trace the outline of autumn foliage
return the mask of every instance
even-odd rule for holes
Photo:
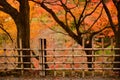
[[[74,33],[77,34],[77,30],[75,30],[74,23],[74,18],[70,16],[76,15],[74,16],[78,21],[80,15],[81,15],[84,8],[83,4],[85,3],[83,2],[81,2],[79,3],[78,0],[69,0],[69,2],[64,7],[59,5],[62,5],[60,1],[64,4],[66,3],[66,0],[58,0],[58,1],[54,0],[45,0],[45,3],[48,3],[50,9],[52,9],[57,15],[59,19],[65,23],[65,24],[69,26],[71,30],[73,30]],[[39,37],[40,31],[42,31],[44,29],[49,28],[60,27],[54,20],[51,15],[42,8],[41,8],[39,4],[34,3],[34,2],[31,1],[29,2],[30,6],[30,35],[31,39],[35,39],[33,38]],[[102,4],[100,4],[94,12],[94,13],[89,16],[90,17],[85,18],[81,25],[80,30],[83,34],[84,33],[88,31],[90,33],[101,30],[102,29],[106,27],[110,27],[110,24],[104,10],[102,8]],[[1,20],[0,21],[4,26],[5,29],[9,32],[13,39],[17,38],[16,37],[16,29],[15,24],[11,17],[8,15],[2,12],[0,12],[0,16]],[[116,9],[112,1],[113,0],[109,0],[107,3],[107,5],[111,13],[114,23],[117,24],[118,22],[116,18],[117,18],[117,14]],[[100,0],[92,0],[93,3],[89,3],[89,7],[85,10],[85,14],[88,14],[92,12],[90,11],[93,11],[95,7],[99,1]],[[101,32],[106,36],[110,36],[110,37],[114,36],[113,32],[110,28],[107,28]],[[19,10],[18,8],[19,4],[17,1],[12,0],[8,0],[8,1],[11,5]],[[67,6],[71,11],[72,14],[73,12],[73,15],[64,11],[63,8],[64,10]],[[41,2],[42,2],[42,0],[36,0],[34,1]],[[0,30],[0,34],[2,34],[5,32],[1,31]],[[96,22],[96,17],[97,19],[99,16],[99,18]],[[76,6],[77,2],[78,3],[80,4]],[[69,46],[69,44],[65,45],[68,46]],[[37,66],[38,67],[37,63],[35,63]],[[55,5],[54,3],[56,1]],[[93,24],[94,22],[94,26]]]
[[[52,27],[57,24],[55,22],[52,18],[47,12],[46,14],[46,11],[40,7],[39,6],[38,4],[31,2],[30,3],[30,10],[31,10],[30,14],[31,18],[30,17],[31,24],[30,22],[31,26],[31,38],[37,37],[36,33],[37,34],[39,34],[39,30],[44,29],[42,28]],[[15,36],[16,30],[14,26],[15,26],[15,25],[13,21],[9,15],[5,14],[2,12],[0,12],[1,23],[4,24],[5,29],[7,28],[7,30],[15,40],[16,34]],[[98,30],[102,28],[102,27],[109,26],[109,22],[106,16],[105,12],[103,12],[101,17],[100,18],[91,29],[92,30]],[[83,24],[85,24],[84,31],[86,31],[89,27],[99,15],[99,13],[101,10],[102,4],[90,17],[86,18]],[[116,20],[117,15],[115,6],[114,5],[111,0],[107,3],[107,5],[110,11],[115,24],[117,24],[117,18]],[[57,13],[62,20],[66,20],[65,19],[64,15],[65,13],[62,8],[62,7],[55,5],[53,6],[51,5],[50,7]],[[77,7],[72,11],[76,16],[77,18],[80,15],[83,9],[83,7],[79,6],[81,7]],[[17,8],[20,5],[16,2],[18,1],[9,0],[8,1],[12,6]],[[110,36],[113,36],[112,30],[110,29],[106,30],[104,30],[105,35],[106,33]],[[71,8],[75,7],[74,3],[73,4],[72,2],[66,5],[70,8]],[[69,21],[69,25],[73,24],[71,23],[73,19],[72,20],[69,14],[68,14],[67,18]],[[91,9],[88,9],[86,12],[86,14],[90,12],[95,5],[90,5]],[[99,0],[92,0],[93,2],[97,2]],[[11,27],[10,29],[8,28],[7,27]],[[59,1],[58,4],[60,4]],[[41,1],[43,0],[38,0]],[[50,0],[46,0],[48,1]],[[109,35],[108,33],[109,31]],[[65,3],[65,0],[64,1]]]

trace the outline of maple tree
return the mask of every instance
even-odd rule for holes
[[[25,1],[19,0],[21,1],[17,0],[1,0],[0,3],[0,19],[1,21],[3,17],[3,21],[1,23],[4,25],[0,25],[1,29],[3,29],[11,39],[11,40],[13,39],[14,40],[18,40],[13,42],[17,42],[17,47],[15,44],[15,48],[22,48],[20,49],[25,48],[30,48],[30,37],[31,37],[31,39],[35,37],[38,31],[36,32],[35,33],[35,29],[40,30],[38,29],[42,29],[37,25],[41,24],[38,22],[36,23],[32,22],[32,17],[39,17],[35,14],[37,13],[32,9],[34,9],[36,4],[33,4],[35,3],[28,1],[30,0],[23,0]],[[23,57],[23,62],[30,62],[30,60],[31,60],[29,56],[30,56],[30,55],[29,51],[25,51],[27,50],[23,51],[22,50],[22,55],[26,55],[26,57]],[[25,69],[26,68],[30,67],[30,64],[24,64]],[[20,53],[18,49],[18,53],[20,56]],[[18,61],[21,62],[19,57]],[[30,27],[30,26],[34,26],[35,27]],[[30,34],[30,30],[32,30],[31,32]],[[33,54],[34,55],[35,55],[34,51]],[[18,37],[17,38],[17,39],[14,38]],[[18,67],[20,66],[19,64]],[[32,36],[30,36],[31,34]],[[16,33],[18,34],[15,34]]]
[[[114,11],[115,9],[117,14],[111,14],[111,10],[112,9],[108,8],[107,4],[104,4],[106,3],[102,0],[102,3],[105,11],[109,20],[109,22],[111,26],[111,28],[114,34],[116,42],[115,40],[115,48],[120,48],[120,36],[119,38],[120,32],[120,0],[111,0],[110,6],[111,5],[113,5],[115,7]],[[120,62],[120,57],[119,56],[115,56],[114,62],[115,61],[116,62]],[[114,68],[120,68],[120,64],[119,63],[115,63],[114,66]],[[116,16],[117,24],[118,24],[117,27],[115,22],[114,24],[114,18],[112,17],[113,15]],[[120,52],[119,50],[115,50],[115,53],[116,55],[120,55],[119,51]],[[117,72],[118,70],[120,74],[120,70],[116,69]]]
[[[99,1],[93,5],[91,4],[93,3],[87,0],[83,0],[85,1],[81,2],[78,0],[51,0],[53,1],[49,0],[31,0],[34,2],[38,4],[50,14],[53,18],[60,26],[61,27],[67,32],[69,36],[75,40],[78,44],[82,45],[84,48],[92,48],[92,38],[97,34],[101,32],[106,29],[108,24],[106,22],[102,24],[103,27],[102,28],[100,27],[97,28],[98,22],[99,24],[99,19],[101,18],[103,11],[103,9],[101,5],[101,1]],[[86,50],[85,51],[87,55],[91,55],[92,53],[92,51]],[[90,62],[92,61],[92,57],[87,57],[87,61]],[[85,42],[84,40],[85,45],[84,46],[82,44],[83,35],[85,38]],[[90,63],[88,63],[88,67],[89,69],[92,68],[92,64]],[[101,21],[103,19],[102,17]],[[93,29],[96,28],[98,29]],[[63,15],[60,15],[61,14]],[[94,16],[96,17],[93,17]]]
[[[101,32],[105,32],[106,28],[108,28],[109,22],[105,15],[103,13],[103,9],[101,4],[102,0],[94,0],[94,2],[86,0],[79,2],[79,0],[40,0],[29,0],[41,5],[35,8],[37,8],[41,6],[40,10],[41,11],[36,11],[42,14],[45,10],[50,14],[52,15],[46,17],[50,17],[46,19],[43,13],[40,18],[41,18],[41,22],[44,22],[42,23],[32,23],[31,21],[31,25],[35,25],[39,24],[42,26],[44,26],[43,24],[47,24],[45,26],[50,26],[54,25],[54,23],[48,22],[48,20],[51,20],[51,16],[53,17],[53,18],[68,34],[71,37],[78,43],[81,45],[82,45],[82,40],[84,35],[85,39],[85,45],[82,47],[87,48],[92,48],[92,38],[97,34]],[[30,16],[37,16],[38,18],[38,15],[33,15],[35,12],[29,12],[29,7],[28,0],[18,0],[14,2],[13,0],[0,0],[0,10],[8,14],[12,17],[15,22],[17,30],[17,40],[18,44],[17,47],[20,48],[20,40],[22,40],[22,48],[29,48],[30,46],[30,42],[29,44],[30,38],[30,19],[32,20]],[[23,61],[26,62],[30,62],[30,58],[28,57],[24,57]],[[87,50],[85,51],[87,55],[91,55],[92,53],[92,51]],[[92,57],[87,57],[88,62],[90,62],[92,61]],[[24,55],[30,55],[29,52],[24,51],[23,54]],[[91,68],[92,68],[92,64],[88,63],[88,67]],[[113,22],[116,24],[117,22],[114,18]],[[24,65],[24,67],[30,67],[30,65]],[[33,6],[35,5],[32,3],[29,5]],[[36,29],[35,27],[31,27],[32,29]],[[114,14],[112,17],[113,20],[114,16]],[[114,12],[111,13],[117,13],[111,10],[112,11]],[[41,8],[43,8],[42,10]]]
[[[30,21],[29,23],[30,19],[29,21],[30,17],[30,8],[28,0],[14,0],[16,1],[12,0],[0,0],[0,11],[2,11],[10,15],[14,21],[16,25],[17,33],[17,48],[30,48]],[[23,57],[23,61],[26,62],[30,62],[30,56],[29,58],[30,52],[28,51],[22,51],[23,56],[24,55],[28,55],[28,57]],[[30,67],[30,64],[24,64],[25,69],[26,68]],[[20,62],[20,57],[19,60]],[[18,5],[15,5],[16,4]]]

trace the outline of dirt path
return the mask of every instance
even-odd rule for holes
[[[65,78],[61,77],[57,77],[53,78],[52,77],[48,77],[40,78],[42,77],[37,78],[33,77],[35,78],[22,78],[24,77],[20,78],[16,78],[12,77],[11,78],[7,77],[0,77],[0,80],[120,80],[120,78],[105,78],[99,77],[89,78],[91,77],[87,78],[77,78],[71,77],[73,78],[69,78],[63,77]]]

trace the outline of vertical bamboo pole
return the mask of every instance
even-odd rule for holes
[[[2,40],[3,45],[2,43],[4,50],[3,48],[4,52],[4,57],[5,61],[4,64],[5,65],[4,70],[6,71],[8,68],[7,58],[6,49],[6,41],[3,37],[3,42]]]
[[[24,73],[24,68],[23,64],[24,66],[23,57],[25,55],[22,55],[22,40],[20,38],[20,56],[19,54],[20,58],[20,62],[21,66],[20,65],[21,69],[21,75],[25,74]]]
[[[112,70],[115,70],[113,69],[114,67],[113,68],[114,62],[114,55],[115,57],[114,50],[114,39],[113,38],[109,39],[111,40],[111,53],[112,57],[110,58],[112,59],[111,63],[112,61],[111,66]]]
[[[74,66],[75,68],[74,60],[74,56],[73,52],[74,54],[74,49],[72,49],[72,64],[71,62],[72,68],[72,76],[74,76]]]
[[[94,51],[94,36],[92,39],[92,69],[93,67],[92,72],[92,77],[96,76],[95,75],[94,65],[95,59],[94,54],[95,56]]]
[[[56,69],[55,64],[56,66],[55,59],[56,61],[56,56],[57,55],[53,54],[54,62],[54,77],[58,76],[57,75]],[[53,53],[57,53],[55,51],[57,50],[53,50],[55,52]]]
[[[105,60],[104,55],[105,55],[104,44],[104,37],[101,38],[102,40],[101,39],[102,43],[102,55],[103,59],[102,64],[102,70],[103,68],[102,76],[105,77],[105,72],[104,67],[105,69],[105,63],[104,65]]]
[[[39,42],[38,52],[39,50],[39,69],[41,69],[39,72],[39,75],[42,75],[41,71],[42,72],[41,65],[42,67],[42,55],[41,51],[42,53],[41,48],[41,40],[40,38],[38,42]]]
[[[31,60],[30,62],[30,67],[32,71],[33,66]],[[32,58],[33,54],[32,56],[32,50],[30,48],[30,55],[32,60],[33,56]]]
[[[85,61],[83,59],[82,66],[82,70],[81,68],[82,72],[82,77],[83,79],[85,77],[85,73],[84,64]],[[84,44],[85,40],[85,37],[83,35],[82,42],[82,48],[86,47],[85,46],[85,42]],[[82,55],[81,57],[83,57]]]
[[[46,39],[39,39],[40,41],[40,46],[41,54],[42,58],[41,56],[42,60],[41,58],[42,62],[41,60],[42,64],[42,76],[45,76],[46,74],[46,68],[48,68],[47,64],[46,63],[47,60],[46,55],[47,55],[46,48]]]
[[[45,75],[44,74],[44,67],[43,60],[44,62],[43,53],[43,41],[40,37],[39,41],[40,45],[39,49],[40,47],[40,51],[41,55],[40,53],[42,59],[41,59],[40,63],[41,62],[42,69],[40,73],[41,76]]]
[[[43,47],[44,45],[43,49],[44,53],[43,51],[44,63],[44,71],[45,75],[44,73],[45,76],[47,71],[46,70],[48,67],[47,63],[46,65],[47,59],[47,51],[46,50],[47,46],[46,39],[43,39],[44,43]]]

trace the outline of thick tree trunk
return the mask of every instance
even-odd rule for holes
[[[18,33],[17,41],[18,47],[18,48],[23,49],[29,49],[30,47],[30,37],[29,26],[25,26],[23,29],[22,27],[18,30],[20,30]],[[23,67],[25,68],[29,68],[30,66],[31,65],[25,62],[30,62],[30,51],[26,50],[21,50],[23,51],[18,51],[19,55],[25,56],[26,57],[22,57],[22,61],[24,62]],[[18,61],[22,62],[21,61],[21,59],[20,56]]]
[[[21,39],[22,44],[21,42],[22,45],[20,46],[23,48],[30,48],[30,28],[29,19],[30,15],[29,17],[30,12],[29,9],[29,4],[27,0],[24,0],[20,1],[21,6],[20,7],[20,18],[18,19],[21,19],[21,25],[22,25],[19,29],[19,40],[20,38],[19,42]],[[24,50],[23,52],[22,50],[22,55],[24,56],[24,55],[27,57],[24,57],[23,58],[23,62],[30,62],[30,51]],[[30,68],[30,63],[28,64],[29,63],[24,63],[23,66],[25,68]]]
[[[117,32],[115,35],[116,43],[115,48],[120,48],[120,36],[119,38],[120,32]],[[115,55],[119,55],[119,56],[115,56],[114,62],[120,62],[120,54],[120,50],[115,50]],[[114,66],[114,68],[120,68],[120,63],[115,63]],[[120,69],[116,69],[113,71],[119,71],[120,73]]]
[[[119,1],[115,4],[117,9],[118,15],[117,13],[118,23],[118,28],[115,33],[115,37],[116,43],[115,47],[118,48],[120,48],[120,1]],[[115,50],[115,55],[119,55],[119,56],[115,56],[114,62],[115,61],[116,62],[120,62],[120,54],[120,50]],[[114,71],[118,71],[120,75],[120,72],[120,63],[115,63],[114,66],[114,68],[119,68],[119,69],[117,69]]]
[[[15,18],[14,19],[15,22],[17,27],[17,48],[25,49],[28,48],[26,49],[30,48],[30,31],[29,16],[30,12],[29,11],[29,5],[28,0],[21,0],[20,3],[20,11],[17,17]],[[22,51],[18,51],[19,55],[21,54],[25,57],[22,57],[22,61],[24,62],[23,67],[26,68],[30,68],[30,63],[29,64],[25,62],[30,62],[30,55],[30,51],[24,50]],[[19,57],[18,61],[21,62],[21,58]],[[22,65],[18,65],[19,67]]]

